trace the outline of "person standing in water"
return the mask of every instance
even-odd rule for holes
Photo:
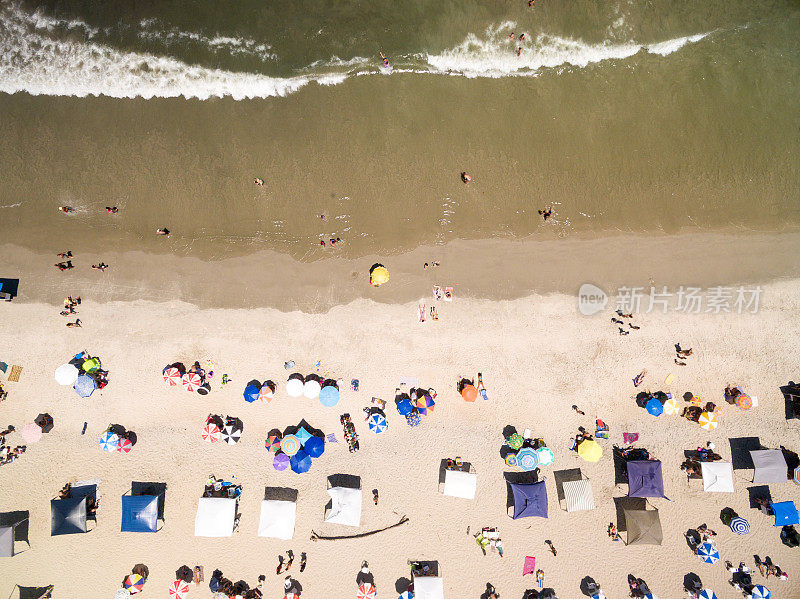
[[[388,68],[390,67],[388,59],[384,54],[381,50],[380,55],[383,61],[383,64],[384,68]]]

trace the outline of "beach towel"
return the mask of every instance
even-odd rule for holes
[[[638,433],[623,433],[623,442],[626,444],[630,444],[634,443],[638,440],[639,436]]]
[[[530,556],[526,556],[524,561],[523,572],[523,576],[530,574],[535,574],[535,557]]]
[[[338,443],[338,441],[334,433],[329,433],[326,438],[327,443]]]
[[[8,376],[8,380],[12,382],[18,382],[20,375],[22,371],[23,367],[14,365],[12,366],[10,374]]]

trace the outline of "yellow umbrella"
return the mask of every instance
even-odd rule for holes
[[[664,403],[664,413],[668,415],[675,415],[679,414],[680,410],[677,400],[673,398],[668,400]]]
[[[370,281],[371,285],[375,286],[379,286],[385,283],[389,280],[389,274],[387,269],[382,265],[378,265],[370,270]]]
[[[591,462],[596,462],[602,457],[602,448],[595,440],[583,440],[578,446],[578,455],[585,460]]]
[[[699,423],[702,428],[708,431],[715,429],[718,425],[716,415],[712,412],[702,412],[699,418]]]

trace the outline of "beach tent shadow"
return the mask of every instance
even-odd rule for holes
[[[296,503],[298,498],[298,490],[296,489],[285,487],[272,487],[266,486],[264,494],[264,500],[284,501]]]
[[[647,502],[646,498],[633,497],[629,497],[618,497],[614,498],[617,522],[617,528],[618,532],[627,532],[626,520],[624,514],[625,510],[634,511],[642,511],[646,510]]]
[[[703,587],[702,582],[699,576],[695,572],[690,572],[685,575],[683,584],[684,588],[687,592],[695,592]]]
[[[447,469],[447,459],[442,459],[440,463],[439,470],[439,474],[438,481],[439,485],[444,485],[445,481]],[[464,472],[472,472],[472,464],[469,462],[462,462],[462,466],[461,470]]]
[[[506,439],[513,434],[517,433],[517,429],[514,426],[510,425],[506,425],[502,430],[502,434],[504,439]]]
[[[614,475],[614,485],[628,484],[627,471],[626,463],[619,451],[613,451]]]
[[[740,437],[738,438],[730,438],[729,440],[731,451],[732,470],[754,469],[754,465],[749,451],[758,450],[762,448],[758,437]]]
[[[0,278],[0,293],[8,294],[12,299],[18,295],[19,279],[7,278]]]
[[[560,502],[565,500],[565,495],[563,485],[565,482],[582,481],[582,473],[580,468],[574,468],[572,469],[567,469],[555,471],[553,472],[557,493],[557,498],[560,505]]]
[[[147,482],[131,482],[131,495],[150,495],[158,497],[158,519],[164,520],[165,504],[165,499],[167,487],[167,483]]]
[[[749,507],[752,509],[760,509],[759,505],[756,503],[756,499],[765,499],[769,502],[772,501],[770,489],[768,485],[758,485],[747,488],[749,501]]]
[[[793,381],[789,381],[788,385],[781,386],[780,390],[784,397],[784,401],[785,419],[788,420],[800,418],[800,414],[793,407],[793,405],[796,400],[800,400],[800,385],[798,385]]]
[[[338,487],[354,489],[361,489],[361,480],[359,476],[346,474],[335,474],[328,476],[328,488],[333,488]]]
[[[595,580],[591,576],[586,576],[581,580],[580,585],[580,589],[583,594],[588,597],[591,597],[596,594],[596,589],[600,587]]]
[[[511,487],[512,484],[531,484],[539,481],[538,470],[523,472],[504,472],[503,475],[507,483],[507,512],[514,504],[514,500],[513,491]]]

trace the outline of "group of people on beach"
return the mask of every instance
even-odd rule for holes
[[[15,426],[10,425],[0,433],[0,465],[8,464],[16,460],[20,455],[26,451],[26,445],[21,445],[13,447],[9,444],[6,443],[6,436],[15,431]]]

